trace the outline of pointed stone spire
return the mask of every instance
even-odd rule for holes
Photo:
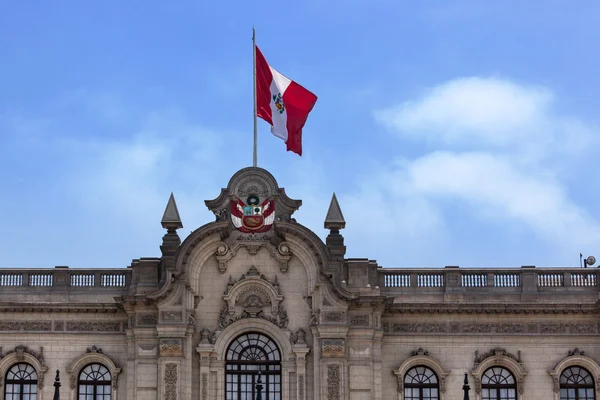
[[[324,226],[325,228],[330,230],[329,234],[326,238],[326,245],[334,257],[339,261],[343,261],[346,249],[343,236],[339,233],[340,229],[344,229],[346,224],[335,193],[334,193],[325,219]]]
[[[329,208],[325,220],[324,225],[325,229],[336,230],[344,229],[346,223],[345,221],[335,193],[333,193]]]
[[[182,222],[179,214],[173,193],[171,194],[161,221],[162,227],[166,229],[178,229],[183,228]]]
[[[177,229],[184,228],[178,211],[173,193],[171,194],[161,221],[162,228],[167,229],[167,233],[162,237],[162,244],[160,247],[162,255],[161,272],[160,271],[161,281],[164,277],[164,269],[174,266],[175,256],[177,249],[181,243],[181,241],[177,233]]]

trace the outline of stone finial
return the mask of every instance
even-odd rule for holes
[[[345,221],[335,193],[333,193],[329,208],[325,220],[324,225],[325,229],[336,230],[344,229],[346,223]]]
[[[183,228],[182,222],[179,214],[173,193],[171,194],[161,221],[162,227],[166,229],[178,229]]]

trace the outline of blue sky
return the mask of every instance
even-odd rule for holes
[[[304,200],[296,219],[324,238],[323,221],[332,192],[336,192],[346,219],[347,256],[377,259],[382,266],[577,266],[580,254],[600,256],[600,178],[597,171],[600,130],[600,54],[600,3],[593,1],[491,1],[309,0],[298,2],[164,2],[0,1],[0,267],[125,267],[133,258],[158,256],[163,231],[159,222],[171,190],[175,193],[183,221],[182,237],[213,218],[203,200],[215,198],[234,172],[252,163],[251,26],[257,27],[257,42],[270,64],[320,97],[304,129],[304,156],[286,152],[284,143],[270,134],[267,124],[259,120],[259,166],[269,169],[291,197]]]

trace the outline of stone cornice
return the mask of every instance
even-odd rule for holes
[[[465,304],[437,303],[417,303],[411,304],[403,303],[386,305],[384,314],[415,314],[419,313],[430,314],[528,314],[596,314],[600,313],[597,304],[524,304]]]
[[[42,312],[45,313],[93,313],[114,314],[122,311],[122,308],[118,304],[102,303],[92,304],[94,303],[38,303],[34,304],[28,303],[12,303],[4,302],[0,304],[0,312],[7,312],[32,313]]]

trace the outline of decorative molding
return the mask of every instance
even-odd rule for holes
[[[342,311],[328,311],[330,312],[325,312],[321,313],[321,319],[323,323],[344,323],[346,318],[346,313]]]
[[[284,298],[281,291],[277,276],[271,281],[261,274],[255,266],[251,266],[248,271],[235,281],[230,275],[223,297],[225,304],[219,315],[219,328],[224,329],[231,324],[242,319],[251,318],[260,318],[268,321],[283,329],[287,327],[289,321],[287,311],[280,305]]]
[[[569,351],[568,352],[568,356],[585,356],[584,351],[581,351],[577,348],[573,349],[575,350]]]
[[[447,327],[445,323],[394,323],[392,326],[392,332],[397,333],[447,333]]]
[[[141,314],[137,314],[137,320],[136,325],[139,326],[153,326],[157,324],[158,322],[158,315],[155,313],[139,313]]]
[[[480,355],[476,349],[475,354],[475,359],[474,363],[476,367],[487,358],[494,357],[498,358],[503,357],[507,357],[515,361],[520,364],[522,363],[521,358],[521,352],[519,351],[517,352],[517,356],[514,355],[501,348],[494,348],[487,352]]]
[[[367,327],[370,326],[370,319],[369,314],[360,314],[358,315],[352,315],[349,317],[350,325],[355,326]]]
[[[178,364],[174,363],[166,363],[165,366],[164,374],[165,400],[177,400],[178,370]]]
[[[393,373],[396,377],[398,393],[403,393],[404,387],[404,378],[407,372],[413,367],[422,365],[427,367],[434,371],[438,377],[439,381],[441,395],[440,399],[444,400],[446,389],[446,377],[450,374],[450,370],[444,369],[440,361],[428,354],[430,353],[422,348],[416,350],[411,352],[411,356],[399,365],[396,369],[392,370]]]
[[[160,339],[159,346],[159,352],[160,356],[183,356],[183,339]]]
[[[517,382],[517,390],[522,395],[525,389],[524,379],[528,372],[524,367],[521,360],[521,353],[519,350],[516,356],[508,352],[502,348],[494,348],[489,351],[480,355],[478,351],[475,352],[474,368],[471,371],[471,375],[473,375],[475,383],[475,392],[480,395],[481,391],[481,377],[487,369],[493,366],[500,366],[509,370],[514,376]]]
[[[288,267],[288,263],[292,255],[290,248],[287,242],[282,242],[277,246],[272,244],[268,235],[254,234],[251,233],[246,235],[239,235],[235,243],[231,246],[224,242],[219,243],[215,255],[219,264],[218,266],[219,272],[223,274],[227,271],[227,264],[236,254],[240,248],[245,248],[252,255],[256,255],[261,247],[265,247],[278,262],[280,270],[283,274],[287,273]]]
[[[322,339],[321,353],[323,357],[345,357],[345,339]]]
[[[118,386],[118,376],[121,370],[113,360],[113,359],[103,352],[102,349],[95,346],[87,349],[85,353],[81,355],[71,362],[71,364],[67,367],[66,372],[70,375],[69,379],[72,395],[76,397],[75,392],[74,392],[77,388],[77,383],[78,377],[82,369],[87,365],[93,363],[99,363],[105,366],[109,370],[112,379],[111,388],[113,395],[112,397],[116,397]]]
[[[0,321],[0,331],[52,331],[52,321]]]
[[[428,351],[427,351],[422,348],[420,348],[416,350],[411,352],[411,355],[414,356],[427,356],[429,355]]]
[[[339,364],[327,364],[327,400],[341,400],[341,368]]]
[[[492,303],[486,303],[483,308],[478,302],[474,304],[438,303],[394,303],[392,304],[386,304],[384,313],[388,315],[395,314],[413,314],[417,313],[434,314],[491,314],[495,315],[502,314],[564,314],[568,313],[577,314],[598,314],[598,309],[596,304],[558,304],[550,306],[546,304]]]
[[[67,321],[66,326],[66,331],[91,332],[122,332],[123,330],[121,322],[107,321]]]
[[[258,318],[263,319],[272,323],[278,327],[282,329],[286,329],[289,322],[289,319],[286,311],[282,308],[279,309],[279,311],[275,317],[267,315],[261,310],[254,315],[252,315],[248,312],[244,310],[238,315],[231,316],[228,311],[228,307],[226,304],[221,311],[219,317],[219,328],[224,329],[235,322],[239,321],[243,319],[252,318]]]
[[[64,321],[54,321],[54,325],[53,330],[56,331],[64,331],[65,327],[65,325]]]
[[[410,323],[398,323],[387,320],[383,322],[383,329],[386,334],[400,334],[425,333],[438,335],[454,335],[458,334],[469,335],[477,335],[481,334],[494,335],[599,335],[600,331],[597,328],[595,323],[586,322],[574,323],[549,323],[542,322],[538,323],[534,322],[522,323],[476,323],[472,322]]]
[[[560,382],[560,377],[563,371],[569,367],[576,366],[585,368],[592,376],[594,378],[596,394],[596,398],[600,398],[600,365],[593,359],[584,355],[584,351],[580,351],[577,347],[573,351],[568,351],[567,356],[558,362],[553,369],[548,371],[553,380],[553,389],[555,393],[555,399],[559,400]]]
[[[0,347],[0,377],[1,377],[5,377],[8,370],[11,366],[17,362],[26,362],[32,365],[35,369],[38,375],[38,389],[42,390],[44,383],[44,376],[48,369],[45,363],[45,360],[43,352],[43,347],[40,347],[39,353],[24,345],[17,345],[14,349],[10,350],[5,353],[2,352],[2,347]],[[2,379],[0,378],[0,388],[2,385]]]

